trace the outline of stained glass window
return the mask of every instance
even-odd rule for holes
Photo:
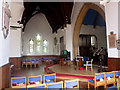
[[[30,48],[30,52],[31,54],[34,50],[34,42],[31,38],[29,42],[30,47],[29,50]]]
[[[37,52],[40,52],[40,43],[41,37],[38,33],[36,37],[37,39]]]
[[[47,53],[47,44],[48,46],[47,40],[43,40],[43,49],[44,53]]]

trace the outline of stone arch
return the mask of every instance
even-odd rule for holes
[[[105,21],[105,14],[103,10],[98,6],[96,4],[90,3],[85,3],[81,9],[77,17],[74,28],[73,35],[73,59],[78,53],[79,39],[80,27],[81,29],[82,23],[83,21],[85,16],[86,16],[87,11],[90,9],[96,10],[103,18]]]

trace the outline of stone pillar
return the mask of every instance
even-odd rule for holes
[[[65,34],[66,38],[66,49],[70,52],[71,56],[71,60],[73,60],[73,51],[72,47],[73,49],[72,44],[72,40],[73,42],[72,37],[72,33],[71,24],[69,24],[68,24],[66,29],[65,27],[65,31],[66,35]]]

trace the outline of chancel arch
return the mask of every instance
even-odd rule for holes
[[[73,57],[77,56],[78,54],[79,40],[80,29],[82,25],[82,23],[84,19],[84,18],[86,15],[86,14],[90,8],[91,9],[96,10],[104,19],[105,21],[105,14],[103,10],[98,6],[96,4],[90,3],[85,3],[81,9],[77,17],[74,28],[73,35]]]

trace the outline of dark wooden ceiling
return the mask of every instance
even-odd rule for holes
[[[51,27],[52,27],[53,33],[54,33],[55,31],[56,33],[59,28],[63,28],[67,25],[65,24],[70,24],[71,22],[71,16],[73,4],[73,2],[24,2],[24,6],[25,8],[23,13],[22,18],[20,23],[24,25],[24,27],[25,29],[25,27],[27,23],[30,19],[31,17],[39,13],[43,13],[46,17]],[[23,32],[24,30],[23,28]]]

